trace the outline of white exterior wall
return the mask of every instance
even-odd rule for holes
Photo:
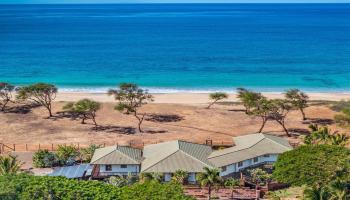
[[[269,154],[269,157],[259,156],[257,162],[254,162],[254,158],[242,161],[243,163],[244,164],[240,167],[238,167],[238,163],[234,163],[230,165],[226,166],[226,171],[224,171],[220,172],[220,176],[225,176],[235,172],[238,172],[243,169],[248,167],[260,164],[266,162],[274,162],[277,160],[278,154]]]
[[[127,165],[127,167],[125,168],[121,168],[121,165],[110,165],[112,166],[112,170],[110,171],[106,171],[105,168],[106,170],[105,166],[107,165],[100,165],[100,172],[103,173],[139,173],[139,165]]]

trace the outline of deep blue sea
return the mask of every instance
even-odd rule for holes
[[[0,5],[0,81],[6,81],[19,85],[37,82],[48,82],[53,83],[66,90],[79,90],[102,91],[106,88],[114,86],[121,82],[134,82],[155,92],[224,90],[232,91],[237,87],[245,87],[265,91],[281,91],[287,88],[301,88],[308,91],[350,91],[350,4],[121,4],[117,5]]]

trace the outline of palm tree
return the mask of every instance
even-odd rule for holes
[[[349,142],[350,138],[350,137],[344,134],[333,134],[335,135],[331,135],[329,139],[329,140],[332,145],[344,146]]]
[[[350,198],[349,191],[346,183],[340,180],[337,180],[330,183],[328,188],[330,195],[330,200],[349,200]]]
[[[311,188],[306,188],[304,191],[304,199],[307,200],[329,200],[330,195],[329,194],[326,187],[313,187]]]
[[[233,199],[233,195],[235,187],[239,186],[239,181],[233,178],[228,178],[224,183],[225,186],[231,189],[231,199]]]
[[[188,172],[187,172],[183,170],[177,170],[176,172],[175,170],[174,176],[173,174],[172,180],[180,184],[183,184],[185,179],[188,177]]]
[[[16,156],[8,155],[10,156],[0,156],[0,175],[14,174],[18,172],[19,172],[20,168],[23,163],[18,160]]]
[[[212,168],[204,167],[204,172],[198,174],[197,179],[197,180],[202,187],[208,187],[208,199],[210,200],[213,187],[215,187],[222,183],[222,178],[220,177],[220,173],[219,169],[215,168]]]

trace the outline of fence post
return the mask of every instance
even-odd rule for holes
[[[16,147],[14,143],[13,146],[13,151],[16,151]]]
[[[39,146],[39,151],[41,149],[40,144],[39,142],[38,148]]]
[[[51,150],[54,151],[54,146],[52,142],[51,146]]]
[[[25,147],[26,151],[28,151],[28,147],[26,142]]]

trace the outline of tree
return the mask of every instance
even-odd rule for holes
[[[59,161],[62,165],[71,164],[67,162],[74,161],[75,161],[75,158],[80,154],[75,146],[59,145],[57,151],[56,150],[56,155]]]
[[[269,118],[273,119],[274,120],[281,125],[287,136],[289,137],[292,135],[290,135],[288,130],[285,126],[285,120],[288,114],[292,107],[288,101],[287,100],[277,99],[272,99],[274,100],[270,100],[271,105],[270,106],[270,111]]]
[[[183,184],[184,184],[185,179],[188,177],[188,172],[187,172],[183,170],[176,170],[174,174],[173,175],[172,180],[176,182],[176,183]]]
[[[273,178],[277,181],[290,184],[294,186],[300,186],[305,185],[320,188],[318,187],[326,185],[337,178],[344,181],[350,181],[350,149],[343,147],[331,145],[324,145],[304,145],[292,150],[279,155],[277,161],[274,166]]]
[[[250,111],[252,107],[256,106],[257,101],[264,97],[261,95],[263,94],[251,91],[244,88],[237,88],[237,98],[242,102],[244,107],[245,107],[245,112],[247,115]]]
[[[348,188],[349,185],[350,184],[344,181],[342,181],[338,179],[332,182],[328,185],[328,189],[330,196],[330,200],[349,200],[350,198],[350,192]]]
[[[83,99],[73,103],[69,103],[64,106],[63,109],[76,114],[82,119],[82,124],[85,124],[85,120],[90,119],[92,120],[95,126],[97,126],[96,117],[96,113],[100,108],[100,103],[89,99]]]
[[[230,188],[231,192],[231,199],[233,199],[234,188],[235,189],[238,185],[239,187],[239,181],[233,178],[229,178],[225,180],[224,185],[226,187]]]
[[[19,172],[21,167],[23,163],[18,160],[16,156],[9,155],[7,156],[0,156],[0,176],[11,174],[15,174]]]
[[[228,94],[221,92],[217,92],[209,94],[209,98],[213,101],[207,106],[207,109],[211,109],[209,108],[217,102],[221,100],[226,99],[228,98]]]
[[[89,163],[91,160],[96,149],[100,148],[103,146],[99,145],[92,144],[85,148],[82,148],[80,151],[80,153],[82,157],[83,161]]]
[[[263,183],[267,182],[271,180],[272,175],[268,173],[260,168],[256,168],[256,169],[249,170],[249,173],[252,180],[252,182],[257,183],[255,184],[260,185],[262,183]]]
[[[220,173],[219,169],[213,168],[204,167],[204,172],[198,174],[197,179],[197,180],[202,187],[208,187],[208,198],[209,200],[211,199],[212,189],[222,183],[222,178],[220,177]]]
[[[160,182],[163,180],[163,175],[161,173],[153,172],[142,172],[144,173],[140,173],[139,178],[142,183],[151,181]]]
[[[132,113],[138,121],[138,129],[141,133],[142,132],[141,125],[144,119],[145,115],[138,112],[140,107],[141,107],[149,102],[153,101],[153,96],[146,91],[142,89],[139,88],[136,84],[128,83],[123,83],[119,85],[119,89],[115,90],[112,89],[108,91],[108,95],[113,95],[118,102],[118,103],[115,107],[115,109],[122,112],[126,111],[126,114]]]
[[[33,166],[36,167],[41,168],[52,167],[56,165],[57,163],[57,159],[54,153],[50,152],[49,151],[45,149],[46,150],[38,150],[38,151],[34,153],[33,158]]]
[[[304,195],[303,199],[308,200],[328,200],[330,197],[330,195],[327,189],[327,187],[318,187],[312,186],[314,187],[309,187],[304,190]]]
[[[285,98],[297,109],[299,109],[302,114],[303,121],[304,120],[306,120],[306,118],[304,110],[307,106],[308,108],[308,102],[309,98],[308,95],[298,89],[289,89],[291,90],[287,90],[285,94]]]
[[[0,82],[0,97],[1,101],[2,101],[0,105],[1,105],[1,111],[5,111],[6,105],[10,102],[12,101],[12,92],[13,92],[15,88],[16,87],[8,83],[2,82]]]
[[[108,178],[108,183],[114,186],[119,187],[123,187],[128,185],[128,183],[126,179],[122,177],[118,176],[110,176],[112,177]]]
[[[304,143],[308,145],[319,144],[328,144],[333,145],[344,146],[349,142],[350,138],[349,136],[336,132],[331,133],[331,130],[327,127],[318,127],[318,125],[312,124],[309,127],[311,131],[311,134],[306,136],[304,139]]]
[[[52,117],[52,102],[56,97],[57,91],[57,87],[56,89],[55,85],[44,83],[38,83],[32,85],[21,87],[17,89],[17,99],[24,100],[29,100],[34,102],[40,105],[45,107],[49,113],[49,117]]]
[[[256,104],[248,113],[248,115],[259,117],[261,118],[262,122],[262,124],[258,132],[260,133],[262,132],[264,127],[266,123],[269,119],[272,105],[270,100],[269,100],[264,97],[262,97],[262,98],[258,100]]]

